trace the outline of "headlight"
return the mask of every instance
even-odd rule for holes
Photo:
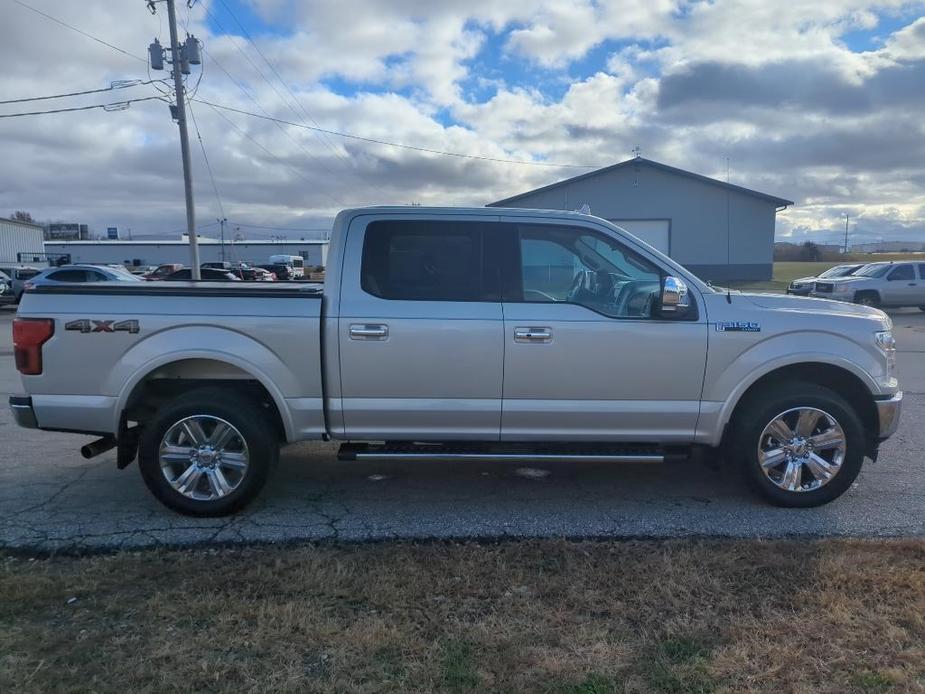
[[[896,342],[891,330],[879,331],[875,333],[875,340],[878,347],[886,356],[889,372],[891,374],[895,367],[896,361]]]
[[[835,284],[833,287],[833,293],[844,293],[848,292],[851,288],[851,286],[847,284]]]

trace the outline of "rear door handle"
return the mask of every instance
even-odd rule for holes
[[[546,327],[518,327],[514,329],[514,338],[515,342],[528,343],[548,343],[552,341],[552,332],[550,328]]]
[[[350,338],[356,340],[384,340],[388,338],[389,331],[387,325],[375,324],[351,324],[349,330]]]

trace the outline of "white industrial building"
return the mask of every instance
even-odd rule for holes
[[[60,262],[102,264],[124,264],[128,266],[160,265],[166,263],[181,263],[189,266],[190,258],[189,242],[185,240],[161,240],[157,241],[135,240],[82,240],[78,241],[49,241],[45,243],[45,249],[49,262]],[[328,245],[327,240],[304,240],[264,241],[242,240],[233,242],[201,237],[198,241],[201,263],[222,261],[261,264],[268,263],[270,255],[291,255],[304,257],[306,266],[326,265]]]
[[[44,265],[45,259],[45,251],[43,247],[43,226],[36,224],[19,220],[0,218],[0,262],[8,264],[15,264]]]

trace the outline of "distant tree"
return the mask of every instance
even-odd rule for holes
[[[821,251],[817,244],[811,241],[805,241],[800,248],[800,261],[819,261],[822,255]]]
[[[31,222],[35,222],[32,216],[28,211],[18,210],[12,214],[11,218],[18,221]]]

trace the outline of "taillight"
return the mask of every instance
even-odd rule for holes
[[[38,375],[42,373],[42,345],[54,335],[54,323],[53,319],[35,318],[14,318],[12,328],[14,353],[16,367],[21,374],[28,375]]]

